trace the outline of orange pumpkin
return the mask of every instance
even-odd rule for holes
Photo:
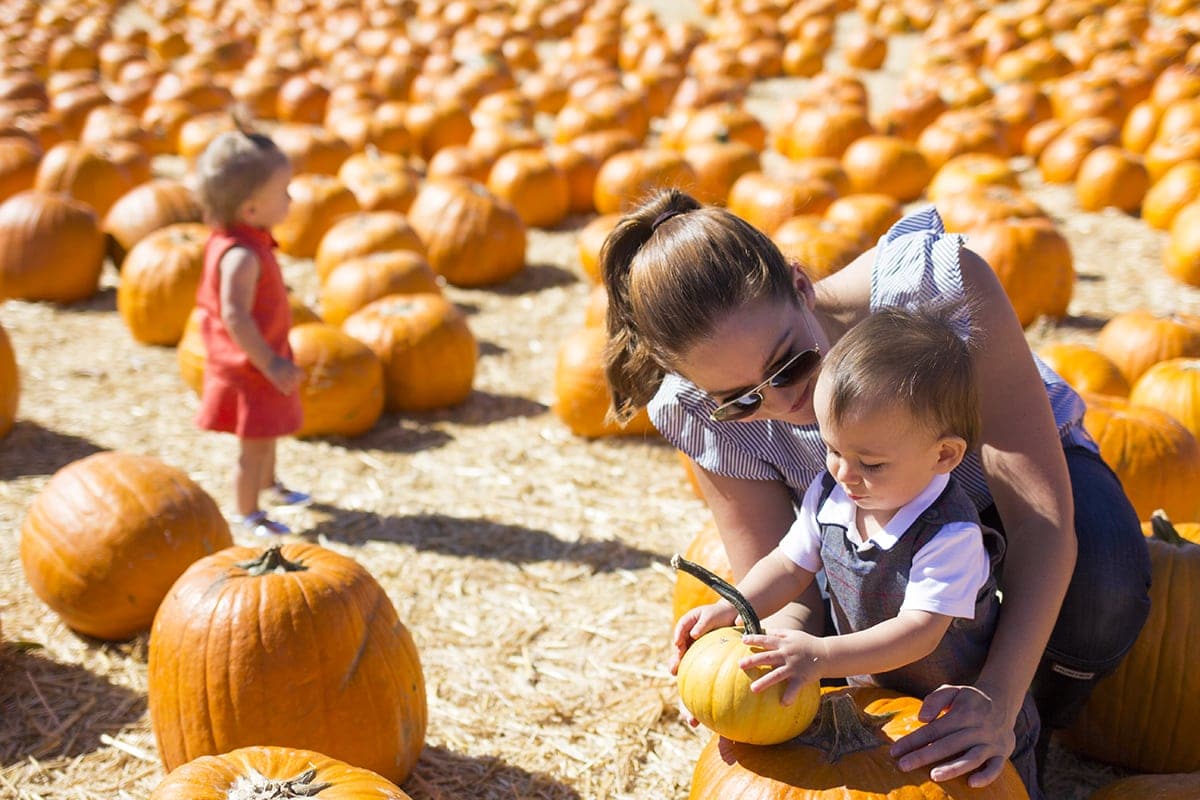
[[[94,454],[61,468],[33,499],[21,527],[20,557],[26,578],[34,593],[76,631],[102,639],[123,640],[149,628],[157,610],[172,584],[194,561],[232,544],[229,527],[213,499],[184,472],[147,456],[108,451]]]
[[[696,183],[693,193],[697,200],[706,204],[725,205],[732,186],[741,175],[761,169],[759,152],[746,143],[738,141],[712,141],[689,145],[683,152],[684,158],[696,174]]]
[[[890,195],[903,202],[914,200],[921,195],[933,174],[926,157],[910,142],[899,137],[876,135],[870,135],[859,138],[847,147],[842,157],[842,163],[849,178],[852,189],[858,192],[877,192]]]
[[[1012,764],[1005,764],[997,780],[984,787],[972,790],[964,777],[934,783],[925,769],[901,773],[889,751],[893,742],[924,725],[917,718],[921,700],[870,687],[824,689],[816,722],[801,736],[771,747],[738,744],[719,736],[711,737],[699,756],[691,781],[690,799],[735,798],[742,800],[838,800],[860,796],[880,800],[900,800],[911,797],[935,800],[1015,800],[1029,797]]]
[[[32,188],[34,183],[42,156],[41,147],[30,138],[10,136],[0,139],[0,203],[19,192]]]
[[[1045,212],[1035,201],[1021,190],[1000,184],[969,187],[951,195],[942,196],[937,202],[937,207],[947,231],[954,232],[965,231],[987,223],[1014,220],[1048,219]]]
[[[385,407],[387,411],[426,411],[454,406],[464,402],[471,393],[478,355],[478,345],[461,310],[439,294],[387,295],[370,303],[351,314],[343,323],[343,330],[371,348],[383,363],[384,373]]]
[[[496,159],[487,176],[487,188],[498,198],[507,202],[515,209],[526,226],[550,229],[562,222],[569,210],[570,190],[566,176],[541,148],[521,148],[508,151]]]
[[[365,152],[353,154],[343,162],[336,175],[354,196],[360,209],[364,211],[407,211],[416,195],[420,177],[405,157],[394,153],[379,151],[370,146]]]
[[[262,549],[232,546],[197,561],[175,582],[156,615],[149,642],[148,695],[152,725],[164,765],[169,771],[199,758],[270,740],[278,746],[313,749],[401,783],[409,774],[424,744],[427,709],[423,674],[414,642],[384,591],[366,569],[348,557],[313,544],[297,543]]]
[[[594,211],[594,197],[595,181],[602,163],[598,157],[568,144],[553,144],[546,147],[546,152],[549,159],[561,172],[566,180],[568,192],[568,213],[583,214]]]
[[[1134,384],[1129,395],[1130,403],[1149,406],[1164,411],[1180,422],[1196,437],[1200,440],[1200,358],[1181,358],[1161,361],[1153,365],[1142,374]]]
[[[595,217],[580,230],[577,242],[577,249],[581,265],[585,274],[592,282],[598,284],[603,280],[600,271],[600,252],[603,245],[612,231],[624,216],[619,213],[612,213]]]
[[[855,141],[874,132],[865,108],[843,104],[818,107],[803,107],[791,122],[782,141],[777,143],[780,150],[790,158],[823,157],[841,158],[848,147]]]
[[[437,275],[422,254],[409,250],[388,250],[371,253],[342,261],[328,273],[322,283],[319,296],[322,320],[339,326],[348,316],[374,300],[395,294],[441,293]]]
[[[205,245],[209,235],[208,227],[199,223],[178,223],[156,230],[138,242],[129,252],[121,266],[120,281],[117,288],[117,309],[134,339],[147,344],[176,345],[182,335],[189,315],[195,303],[195,295],[203,273]]]
[[[935,171],[955,156],[971,152],[980,152],[1004,157],[1008,154],[1002,123],[997,119],[981,111],[973,109],[953,109],[943,113],[920,133],[915,144]]]
[[[882,67],[888,53],[888,44],[886,35],[881,34],[866,27],[862,27],[850,32],[841,43],[840,51],[843,59],[848,66],[858,69],[869,70],[876,70]]]
[[[120,197],[103,218],[102,229],[107,236],[108,253],[116,265],[122,263],[129,250],[149,233],[172,224],[202,221],[202,209],[194,194],[184,183],[172,179],[158,178],[138,185]]]
[[[1150,180],[1145,164],[1118,146],[1108,145],[1097,148],[1087,155],[1080,164],[1075,181],[1076,195],[1081,209],[1089,211],[1097,211],[1106,207],[1114,207],[1127,213],[1134,213],[1139,209],[1150,184]]]
[[[320,238],[314,257],[314,266],[318,279],[323,282],[337,266],[348,260],[377,252],[392,251],[410,251],[423,256],[425,252],[424,244],[405,216],[397,211],[377,211],[373,212],[354,212],[346,214],[333,223]]]
[[[1122,399],[1110,396],[1088,395],[1084,426],[1099,446],[1101,455],[1118,476],[1125,491],[1141,519],[1148,519],[1155,509],[1163,509],[1170,517],[1185,520],[1200,519],[1200,495],[1194,490],[1200,478],[1200,444],[1184,426],[1168,414],[1155,408],[1130,404]]]
[[[17,359],[10,339],[2,326],[0,326],[0,439],[7,435],[14,425],[19,405],[20,389],[20,377]]]
[[[1200,199],[1200,159],[1178,163],[1172,167],[1150,187],[1144,198],[1142,208],[1142,217],[1149,226],[1163,230],[1169,230],[1174,219],[1180,210],[1189,204]]]
[[[733,582],[732,570],[715,522],[710,519],[701,531],[694,536],[684,554],[684,558],[700,565],[727,581]],[[688,611],[698,606],[716,601],[719,597],[715,591],[693,576],[683,571],[677,571],[672,598],[672,620],[673,624]]]
[[[1131,385],[1153,364],[1172,358],[1200,358],[1200,316],[1177,314],[1158,315],[1142,308],[1114,315],[1101,329],[1096,340],[1096,349],[1114,362]]]
[[[697,183],[697,175],[680,152],[660,148],[641,148],[633,150],[623,151],[612,156],[603,163],[597,175],[594,192],[595,209],[602,214],[627,211],[659,190],[677,188],[692,191]]]
[[[308,750],[269,746],[255,746],[236,749],[225,754],[203,756],[174,769],[152,792],[149,800],[227,800],[241,789],[248,788],[267,796],[318,797],[322,800],[355,800],[368,797],[378,800],[411,800],[410,796],[378,774]]]
[[[1089,346],[1077,343],[1057,342],[1045,345],[1038,350],[1038,356],[1060,376],[1077,391],[1125,397],[1129,395],[1130,385],[1115,363],[1101,353]]]
[[[928,185],[927,195],[930,200],[939,204],[946,202],[949,196],[968,189],[983,186],[999,185],[1019,190],[1020,186],[1017,173],[1009,164],[1007,159],[999,156],[985,153],[967,153],[953,157],[939,168]]]
[[[839,271],[865,250],[863,240],[850,231],[818,215],[800,215],[786,220],[771,234],[771,238],[787,258],[796,262],[811,279],[818,280]]]
[[[371,429],[383,411],[384,399],[382,362],[369,347],[333,325],[321,322],[311,322],[292,326],[287,337],[293,352],[293,362],[304,371],[304,377],[298,390],[303,412],[303,423],[295,435],[299,437],[337,435],[351,437],[362,435]]]
[[[728,198],[728,210],[770,236],[786,219],[803,214],[823,214],[836,198],[836,190],[830,182],[822,179],[787,175],[775,176],[756,171],[743,174],[732,186]]]
[[[97,291],[104,259],[104,238],[95,213],[89,206],[64,194],[39,192],[32,190],[16,194],[0,204],[0,297],[70,303],[86,299]]]
[[[1133,646],[1113,672],[1100,680],[1074,724],[1061,737],[1067,748],[1090,758],[1144,772],[1194,772],[1200,769],[1200,755],[1196,748],[1196,715],[1200,713],[1200,685],[1192,668],[1197,658],[1196,644],[1200,639],[1200,616],[1185,612],[1200,591],[1200,547],[1181,538],[1161,512],[1155,512],[1153,537],[1147,540],[1151,564],[1150,613]],[[1127,796],[1142,798],[1165,798],[1173,795],[1150,793]]]
[[[526,227],[514,207],[491,194],[482,184],[463,178],[428,179],[422,184],[409,212],[409,221],[426,246],[427,256],[435,271],[454,286],[475,287],[499,284],[516,275],[525,267]]]
[[[1181,162],[1200,159],[1200,129],[1193,128],[1157,137],[1146,150],[1144,157],[1147,169],[1152,180],[1158,180],[1172,167]]]
[[[1102,146],[1112,144],[1119,140],[1119,128],[1110,120],[1102,118],[1088,118],[1072,123],[1050,141],[1037,156],[1037,166],[1044,180],[1050,183],[1071,183],[1075,178],[1084,159],[1093,151]]]
[[[282,253],[298,258],[312,258],[317,255],[319,244],[324,236],[344,215],[354,213],[360,209],[353,193],[336,176],[313,173],[296,175],[289,184],[291,203],[285,219],[273,228],[272,232]]]
[[[1005,221],[989,222],[968,230],[971,246],[994,270],[1011,303],[1022,326],[1027,326],[1040,316],[1065,317],[1073,291],[1075,274],[1071,248],[1065,237],[1047,219],[1012,219]]]
[[[826,210],[824,215],[825,219],[836,224],[865,244],[873,243],[886,233],[892,226],[902,218],[903,208],[899,201],[889,195],[873,193],[848,194],[834,200]]]
[[[611,398],[604,375],[602,355],[608,337],[602,327],[583,327],[565,336],[559,347],[555,371],[555,400],[551,410],[574,434],[589,438],[612,436],[657,436],[657,431],[650,422],[646,410],[642,409],[624,426],[608,420],[607,415],[611,406]]]
[[[1167,273],[1181,282],[1194,286],[1200,286],[1200,200],[1192,202],[1180,209],[1173,219],[1170,227],[1168,241],[1163,253],[1163,264]]]

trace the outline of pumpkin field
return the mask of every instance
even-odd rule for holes
[[[1034,349],[1089,401],[1086,424],[1147,525],[1155,576],[1151,620],[1119,671],[1100,685],[1078,725],[1054,739],[1043,780],[1049,800],[1200,797],[1200,595],[1200,310],[1200,2],[1188,0],[136,0],[0,0],[0,797],[17,800],[317,797],[382,797],[421,800],[657,800],[812,797],[798,776],[787,787],[731,772],[771,761],[765,747],[729,744],[687,724],[669,666],[671,625],[685,599],[669,560],[677,552],[727,571],[710,516],[677,452],[640,416],[622,431],[605,420],[603,289],[596,289],[598,248],[621,213],[658,187],[679,186],[754,223],[818,278],[846,266],[904,212],[931,204],[995,268]],[[232,123],[235,104],[276,140],[295,166],[288,220],[273,230],[295,321],[289,339],[303,370],[304,430],[278,442],[279,479],[314,496],[311,505],[276,512],[295,532],[268,541],[233,525],[237,439],[193,425],[206,357],[192,310],[207,230],[189,180],[197,154]],[[276,744],[314,753],[244,752],[224,766],[242,792],[227,794],[199,757]],[[851,699],[869,710],[897,712],[885,734],[911,727],[912,702],[863,691]],[[977,794],[954,784],[939,798],[1025,797],[1019,785]],[[885,797],[856,790],[850,765],[827,797]]]

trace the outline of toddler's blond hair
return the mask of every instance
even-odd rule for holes
[[[249,130],[235,113],[236,130],[221,133],[206,147],[197,162],[195,173],[195,189],[207,219],[213,225],[226,226],[237,221],[238,211],[248,198],[272,177],[276,170],[288,164],[288,157],[267,135]]]

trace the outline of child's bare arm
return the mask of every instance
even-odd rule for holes
[[[737,587],[761,619],[779,611],[802,594],[813,581],[815,574],[797,565],[777,547],[751,567]]]
[[[797,631],[774,631],[758,636],[743,636],[744,643],[763,649],[742,659],[741,667],[767,666],[775,668],[752,684],[752,691],[760,691],[780,681],[790,681],[785,701],[796,693],[803,684],[825,677],[839,677],[886,672],[913,663],[932,652],[945,634],[953,618],[949,616],[921,610],[903,610],[895,617],[863,630],[842,635],[816,637]]]
[[[252,314],[252,310],[260,266],[254,253],[244,247],[231,247],[222,257],[220,263],[220,296],[222,320],[231,338],[246,354],[250,362],[261,372],[285,395],[295,391],[302,376],[301,371],[292,362],[276,353],[264,339]]]

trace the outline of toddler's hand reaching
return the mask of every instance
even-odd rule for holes
[[[279,392],[285,396],[293,394],[299,387],[304,378],[304,372],[289,359],[276,355],[271,360],[265,372],[266,376]]]
[[[673,639],[675,650],[670,663],[670,671],[675,674],[683,655],[691,644],[705,633],[717,628],[732,625],[736,618],[736,611],[727,601],[721,600],[714,603],[704,605],[691,609],[681,617],[675,628]]]
[[[781,630],[758,635],[745,635],[742,640],[744,644],[756,648],[756,652],[742,659],[739,666],[744,669],[767,666],[771,670],[751,684],[751,691],[760,692],[779,682],[787,682],[781,701],[784,706],[791,704],[805,685],[823,677],[824,645],[822,639],[801,631]]]

